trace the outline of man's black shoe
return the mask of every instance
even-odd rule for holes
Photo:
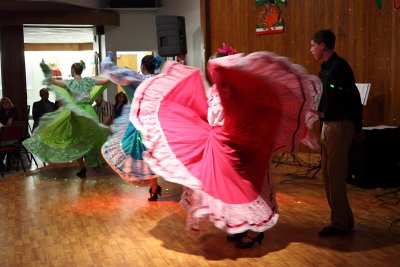
[[[349,232],[348,230],[344,230],[336,228],[331,226],[326,226],[328,227],[325,227],[317,234],[322,237],[332,236],[336,236],[348,234]]]

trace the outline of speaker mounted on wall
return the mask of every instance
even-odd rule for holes
[[[185,25],[185,18],[182,16],[156,16],[157,35],[158,43],[158,51],[160,56],[165,57],[175,56],[187,53],[186,34]]]

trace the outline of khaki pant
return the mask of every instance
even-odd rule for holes
[[[354,133],[354,124],[348,120],[343,120],[341,121],[333,121],[323,122],[321,137],[322,169],[322,173],[325,185],[326,194],[329,205],[331,209],[331,226],[343,230],[354,227],[354,220],[352,211],[348,200],[347,191],[346,178],[348,174],[348,156]]]

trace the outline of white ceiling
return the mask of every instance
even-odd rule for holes
[[[24,27],[24,42],[27,43],[92,43],[94,36],[92,27],[80,27],[70,28],[50,27],[31,27],[27,26],[29,27]]]

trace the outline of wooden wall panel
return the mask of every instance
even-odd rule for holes
[[[202,20],[202,25],[206,24],[210,32],[203,35],[211,38],[205,40],[206,52],[208,48],[212,54],[224,42],[234,47],[240,52],[246,53],[263,50],[269,50],[288,57],[294,62],[302,65],[312,74],[318,74],[320,63],[315,61],[310,54],[310,39],[313,33],[323,28],[330,28],[335,32],[337,39],[335,50],[349,62],[353,68],[357,82],[372,82],[371,90],[367,105],[364,110],[364,126],[373,126],[382,124],[400,126],[400,9],[395,9],[392,1],[383,1],[382,9],[378,9],[375,0],[309,0],[295,1],[287,0],[287,6],[284,11],[285,24],[285,32],[267,35],[255,35],[255,27],[258,15],[254,0],[202,0],[202,5],[209,5],[208,9],[203,9]],[[204,15],[204,10],[210,12]]]
[[[25,51],[76,51],[93,50],[93,43],[67,43],[63,44],[59,43],[25,43],[24,46]]]
[[[0,25],[0,47],[2,79],[2,97],[9,97],[12,102],[15,106],[17,110],[17,116],[18,120],[25,120],[26,118],[27,95],[26,88],[26,81],[24,49],[23,27],[20,25]]]

